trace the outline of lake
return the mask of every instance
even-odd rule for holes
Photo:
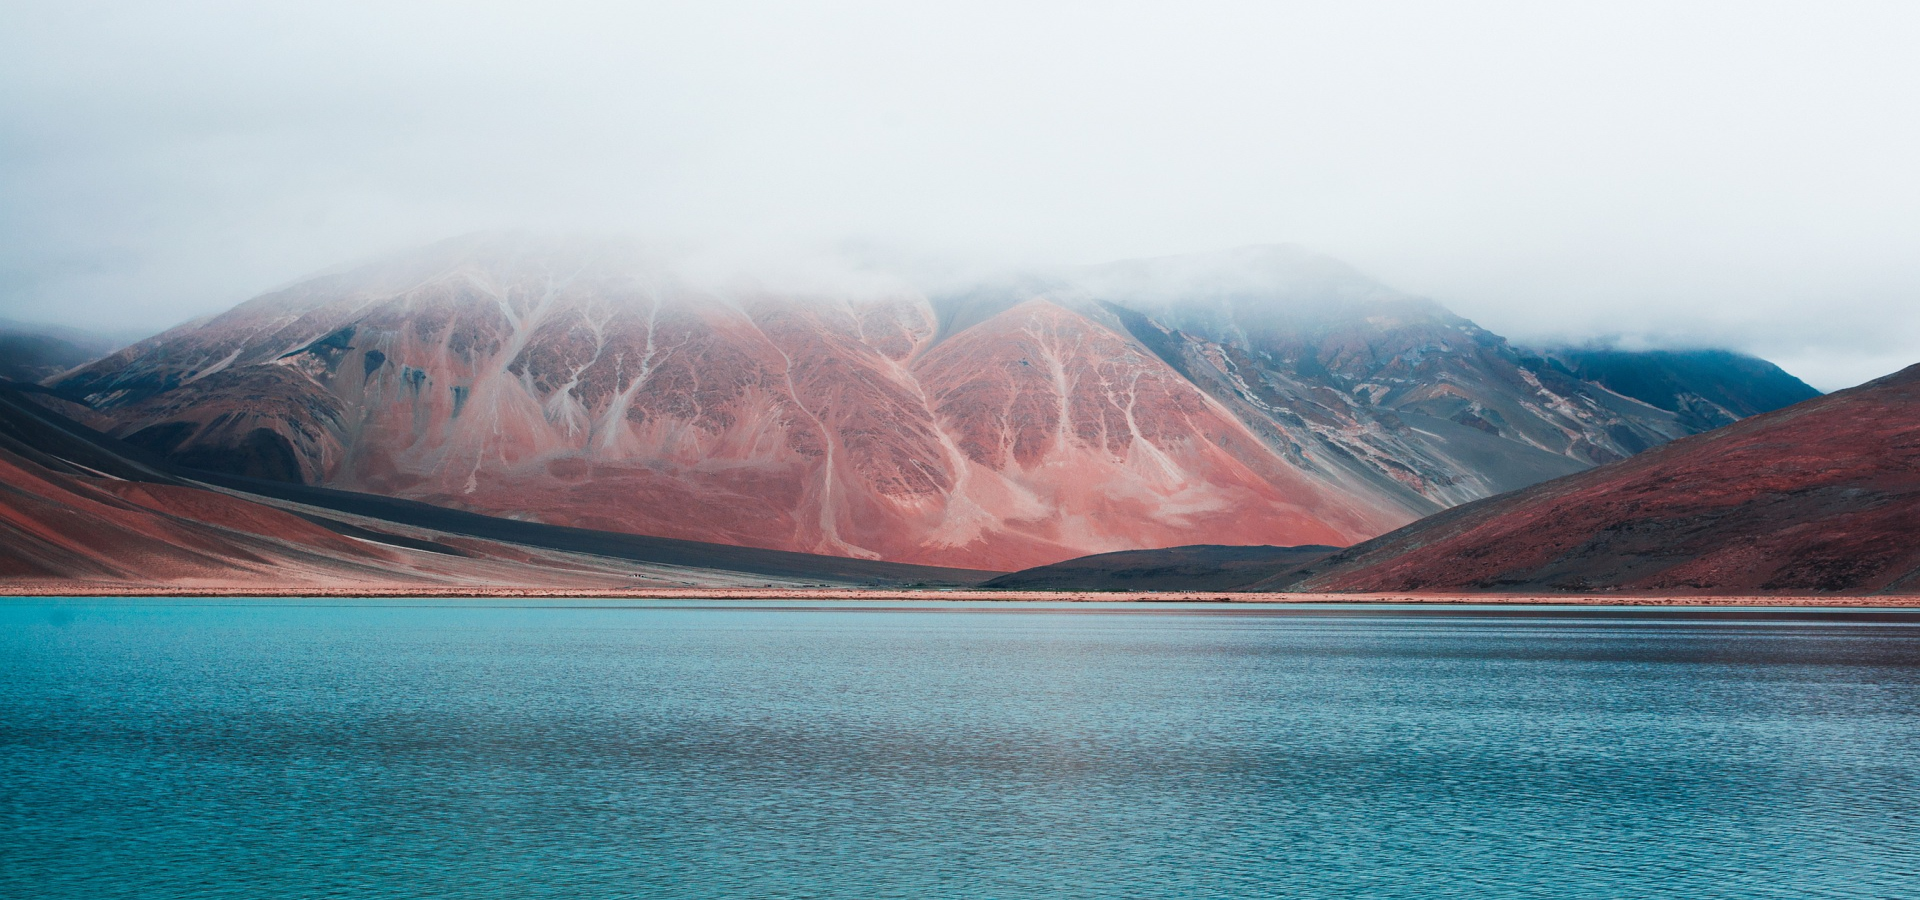
[[[895,603],[109,600],[0,600],[0,897],[298,897],[960,897],[1787,898],[1920,896],[1920,625],[1901,615],[1694,619],[1659,611]]]

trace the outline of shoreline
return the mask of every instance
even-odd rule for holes
[[[614,589],[430,586],[283,587],[239,586],[113,586],[40,583],[0,584],[0,594],[13,598],[59,598],[478,599],[707,600],[779,601],[805,600],[864,601],[1143,603],[1227,603],[1253,605],[1354,605],[1377,604],[1704,607],[1816,607],[1878,609],[1920,609],[1920,595],[1665,595],[1589,593],[1568,594],[1276,593],[1184,592],[1008,591],[957,589],[744,588]]]

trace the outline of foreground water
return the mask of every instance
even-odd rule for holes
[[[1920,896],[1920,626],[1886,622],[1693,621],[1117,607],[627,603],[562,605],[0,600],[0,896],[15,897],[1853,897]]]

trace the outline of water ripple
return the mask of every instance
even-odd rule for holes
[[[925,897],[1816,898],[1920,896],[1920,628],[1903,624],[1233,616],[762,610],[680,604],[650,609],[219,605],[10,601],[0,609],[0,888],[6,897]]]

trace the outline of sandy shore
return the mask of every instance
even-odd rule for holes
[[[1609,594],[1404,594],[1157,592],[1076,592],[871,589],[662,589],[600,590],[522,587],[372,586],[262,588],[256,587],[89,585],[71,583],[0,582],[0,594],[23,597],[158,597],[594,599],[661,599],[771,601],[813,600],[946,602],[957,601],[1125,603],[1358,604],[1542,604],[1576,606],[1699,606],[1920,608],[1920,596],[1665,596]]]

